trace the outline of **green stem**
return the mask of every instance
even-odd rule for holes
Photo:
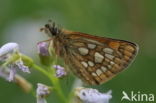
[[[39,71],[44,74],[44,75],[49,77],[49,76],[48,72],[37,65],[36,64],[32,64],[32,68],[33,68]]]
[[[49,78],[52,83],[52,84],[54,87],[54,88],[56,91],[58,95],[61,99],[62,102],[64,103],[68,103],[67,100],[63,94],[59,81],[57,77],[53,76],[54,73],[51,74],[51,71],[50,73],[45,70],[37,65],[36,64],[32,64],[32,68],[33,68],[39,71]],[[52,72],[53,72],[53,71],[52,70]]]
[[[18,53],[16,53],[12,54],[12,55],[2,66],[2,67],[6,67],[7,65],[12,63],[19,59],[20,57]]]
[[[23,59],[27,64],[28,62],[27,66],[28,65],[35,69],[39,71],[49,78],[51,82],[54,87],[54,88],[56,91],[58,95],[61,99],[63,103],[68,103],[66,98],[65,97],[63,91],[62,93],[62,89],[60,85],[59,80],[58,78],[54,76],[55,72],[55,69],[48,69],[48,72],[47,69],[44,69],[37,65],[32,61],[32,59],[27,56],[21,54],[20,56],[22,57],[22,61]]]

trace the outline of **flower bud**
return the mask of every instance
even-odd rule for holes
[[[41,63],[48,66],[51,65],[52,61],[51,55],[49,53],[49,43],[47,42],[39,42],[37,45],[39,55]]]
[[[62,67],[59,65],[55,65],[53,66],[56,70],[56,77],[60,78],[67,75],[67,72],[66,72],[64,67]]]

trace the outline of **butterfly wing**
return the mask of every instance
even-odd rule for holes
[[[80,78],[86,83],[88,84],[95,85],[101,84],[109,80],[117,74],[123,70],[132,62],[138,51],[138,47],[136,44],[126,41],[108,38],[95,36],[90,35],[78,32],[72,32],[71,31],[70,36],[68,32],[68,35],[66,39],[68,40],[67,50],[66,51],[67,55],[65,60],[68,65],[75,75],[76,75]]]

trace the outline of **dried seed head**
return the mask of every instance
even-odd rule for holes
[[[24,92],[29,93],[32,89],[32,84],[25,79],[19,75],[15,75],[15,83],[20,87],[21,87]]]

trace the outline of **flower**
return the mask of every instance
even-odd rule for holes
[[[37,99],[37,103],[47,103],[45,97],[46,97],[50,94],[51,90],[51,88],[43,84],[39,83],[37,84],[36,95]]]
[[[10,65],[10,72],[8,80],[9,82],[14,81],[16,72],[16,69],[14,65]]]
[[[20,59],[21,60],[17,60],[15,63],[15,67],[16,65],[21,71],[25,72],[30,73],[30,71],[28,67],[24,65],[23,61]]]
[[[10,81],[14,81],[15,79],[15,77],[17,69],[18,69],[24,72],[30,73],[29,69],[24,63],[22,59],[21,55],[19,51],[19,45],[16,43],[8,43],[4,45],[0,48],[0,59],[3,63],[4,64],[0,65],[1,68],[0,69],[4,69],[6,70],[4,71],[9,71],[9,75],[8,77],[6,76],[7,77],[6,80]],[[2,75],[4,72],[1,72]],[[0,70],[2,71],[4,70]]]
[[[14,61],[16,62],[12,64],[8,64],[10,65],[8,66],[10,70],[10,73],[8,81],[9,79],[9,81],[13,81],[14,80],[17,69],[22,70],[20,71],[30,73],[30,71],[28,67],[24,65],[22,60],[21,59],[16,61]]]
[[[43,56],[50,56],[48,49],[49,48],[49,44],[46,42],[40,42],[37,44],[38,52],[39,54]]]
[[[48,42],[42,41],[44,42],[40,42],[37,44],[38,52],[40,59],[41,63],[47,66],[50,66],[52,64],[52,60],[53,58],[49,51],[49,47],[50,43]]]
[[[56,77],[58,77],[59,78],[67,75],[67,71],[66,73],[65,68],[59,65],[53,65],[53,68],[57,69],[56,70]]]
[[[112,97],[111,93],[113,92],[109,91],[106,93],[101,93],[97,90],[96,89],[88,88],[78,87],[80,88],[76,88],[75,93],[76,96],[78,101],[81,103],[109,103],[109,101]]]
[[[14,81],[18,86],[22,88],[24,92],[28,93],[32,90],[32,86],[31,83],[30,83],[25,79],[21,76],[15,73],[14,75],[14,73],[15,72],[8,69],[6,69],[0,68],[0,77],[6,79],[8,81],[10,81],[14,79]],[[15,76],[10,76],[13,75]],[[12,73],[10,72],[14,72]],[[13,77],[15,78],[12,78]]]
[[[16,43],[8,43],[4,45],[0,48],[0,60],[2,61],[8,58],[9,55],[10,57],[10,54],[14,53],[19,51],[19,45]]]

